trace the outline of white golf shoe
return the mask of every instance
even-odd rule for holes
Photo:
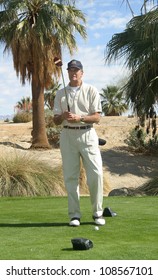
[[[80,219],[78,218],[74,218],[76,217],[72,218],[69,224],[71,226],[80,226]]]

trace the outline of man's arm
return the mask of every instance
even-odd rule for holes
[[[101,116],[99,112],[96,112],[90,115],[82,116],[74,114],[70,112],[66,112],[68,111],[65,112],[60,115],[54,115],[54,122],[57,126],[58,125],[62,124],[63,120],[67,120],[70,123],[78,123],[82,122],[87,123],[98,123],[100,120]]]
[[[90,115],[82,116],[81,117],[82,122],[87,123],[99,123],[101,116],[102,115],[98,112],[96,112]]]
[[[63,120],[64,120],[63,115],[63,114],[59,115],[54,115],[54,118],[53,119],[55,124],[58,125],[62,124]]]

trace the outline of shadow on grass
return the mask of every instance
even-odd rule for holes
[[[0,223],[0,227],[11,227],[15,228],[18,227],[24,228],[23,227],[25,228],[30,227],[55,227],[53,226],[58,227],[68,226],[68,223],[19,223],[15,224],[9,223]]]
[[[8,223],[0,223],[0,228],[6,227],[15,228],[17,227],[21,228],[38,227],[64,227],[62,226],[70,227],[68,223],[64,223],[60,222],[62,223],[58,222],[60,223],[14,223],[16,224]],[[82,226],[87,225],[94,225],[94,223],[92,222],[82,222],[81,224]]]
[[[61,251],[74,251],[74,249],[72,248],[65,248],[61,249]]]

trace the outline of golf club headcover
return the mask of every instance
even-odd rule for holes
[[[110,207],[106,207],[105,209],[104,207],[103,216],[106,217],[113,217],[117,215],[115,212],[114,213]]]
[[[71,240],[73,247],[74,250],[87,250],[91,248],[93,248],[93,242],[91,240],[84,238],[75,238],[71,239]]]

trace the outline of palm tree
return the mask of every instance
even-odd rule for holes
[[[61,69],[55,66],[54,61],[54,56],[62,57],[62,46],[67,46],[71,55],[77,47],[74,35],[76,31],[84,38],[86,38],[86,34],[85,27],[80,22],[85,23],[85,18],[82,12],[74,7],[74,1],[70,1],[62,0],[58,1],[46,0],[0,0],[1,9],[0,14],[0,40],[5,46],[4,51],[8,50],[12,53],[15,71],[20,78],[23,85],[28,79],[31,83],[32,89],[33,115],[33,133],[32,148],[50,148],[46,134],[44,110],[44,89],[49,88],[52,80],[52,74],[56,80],[60,75]]]
[[[117,59],[123,58],[127,67],[131,70],[131,74],[127,83],[124,88],[127,93],[128,100],[132,102],[135,110],[137,111],[138,115],[142,115],[147,113],[151,106],[155,103],[158,98],[158,62],[157,64],[158,56],[158,49],[157,45],[158,37],[158,8],[154,9],[146,14],[135,17],[133,17],[127,25],[126,29],[122,33],[114,34],[111,40],[108,42],[107,47],[106,61],[110,62]]]
[[[100,93],[100,94],[102,98],[102,102],[101,100],[102,105],[102,109],[106,116],[118,116],[120,115],[128,109],[128,107],[127,103],[126,103],[124,98],[123,93],[119,88],[120,87],[114,86],[107,86],[107,88],[104,88],[102,89],[103,93]]]
[[[18,111],[31,112],[32,110],[32,102],[30,98],[31,97],[23,97],[20,101],[19,100],[14,108],[18,110]]]
[[[59,89],[61,85],[57,83],[55,83],[52,79],[52,82],[50,86],[44,93],[44,100],[45,104],[48,108],[49,110],[53,110],[54,105],[54,101],[56,94],[57,90]]]

